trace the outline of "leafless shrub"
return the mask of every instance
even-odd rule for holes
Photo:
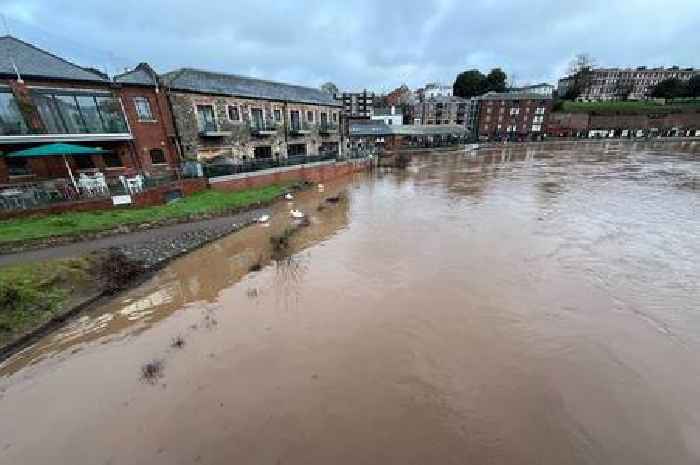
[[[145,364],[141,367],[141,380],[149,384],[156,384],[159,379],[163,377],[164,361],[155,359]]]

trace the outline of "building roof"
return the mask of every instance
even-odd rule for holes
[[[153,86],[157,86],[157,73],[146,63],[140,63],[137,67],[130,71],[114,76],[114,81],[123,84],[130,85]]]
[[[425,102],[449,103],[467,103],[469,100],[461,97],[454,96],[436,95],[425,99]]]
[[[9,35],[0,36],[0,75],[17,75],[13,63],[22,77],[29,77],[49,79],[56,79],[80,81],[109,82],[108,77],[99,71],[81,67],[42,49]]]
[[[332,96],[318,89],[270,81],[230,74],[220,73],[188,68],[182,68],[160,76],[165,84],[172,89],[209,94],[228,95],[242,97],[294,102],[332,106],[340,106]]]
[[[503,93],[489,92],[478,97],[481,100],[540,100],[553,99],[550,95],[523,92]]]

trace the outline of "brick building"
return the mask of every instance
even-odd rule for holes
[[[344,116],[348,118],[362,118],[369,119],[373,114],[375,94],[366,90],[354,93],[348,92],[335,96],[341,106],[342,104],[342,111]]]
[[[523,93],[500,93],[490,92],[479,97],[480,106],[478,120],[479,138],[486,140],[522,140],[538,138],[545,133],[546,125],[552,106],[552,98],[546,95]]]
[[[97,147],[110,152],[98,155],[68,157],[67,162],[75,173],[100,171],[109,177],[121,174],[130,169],[138,169],[140,163],[135,154],[133,139],[117,89],[107,76],[95,70],[79,66],[11,36],[2,36],[0,40],[0,153],[0,184],[19,184],[69,176],[62,157],[40,157],[32,158],[6,157],[8,153],[49,143],[75,143],[90,147]]]
[[[147,63],[141,63],[131,71],[115,76],[114,80],[118,85],[117,92],[121,98],[134,141],[134,149],[143,170],[149,173],[165,172],[178,167],[180,159],[176,143],[176,136],[167,96],[159,84],[159,77]]]
[[[161,82],[166,88],[170,101],[179,143],[184,158],[206,160],[216,157],[224,157],[236,160],[265,159],[336,153],[340,150],[338,126],[341,108],[332,96],[316,89],[227,74],[184,68],[161,75]]]

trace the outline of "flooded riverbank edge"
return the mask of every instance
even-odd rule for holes
[[[65,303],[62,309],[54,313],[48,318],[39,318],[35,325],[11,335],[6,341],[0,340],[0,363],[86,312],[119,298],[126,292],[143,284],[172,262],[218,240],[236,233],[256,223],[259,217],[270,209],[286,202],[285,195],[289,193],[298,193],[317,188],[316,184],[306,181],[287,185],[282,195],[271,201],[259,202],[243,207],[220,212],[210,216],[231,221],[212,226],[203,224],[201,229],[183,233],[164,241],[159,238],[127,245],[102,249],[83,256],[40,262],[36,266],[63,266],[67,263],[71,266],[77,266],[89,277],[87,281],[66,289]],[[287,240],[297,229],[284,230],[283,242]],[[285,253],[284,247],[278,246],[277,253]],[[149,229],[157,231],[157,227],[150,225]],[[129,232],[121,234],[128,237]],[[189,223],[197,222],[191,219]]]

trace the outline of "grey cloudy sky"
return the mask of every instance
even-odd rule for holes
[[[697,53],[700,48],[700,0],[421,0],[273,1],[247,0],[99,0],[0,0],[0,12],[6,16],[12,34],[86,66],[96,66],[111,73],[147,60],[159,71],[189,66],[316,86],[330,79],[342,89],[368,89],[387,92],[404,82],[414,89],[431,80],[452,83],[457,73],[465,69],[501,66],[520,83],[557,80],[575,53],[588,52],[603,66],[661,65],[700,66]]]

